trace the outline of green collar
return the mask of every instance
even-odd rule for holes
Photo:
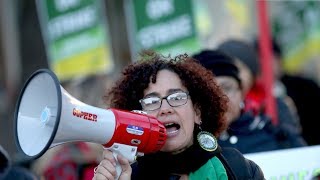
[[[210,180],[228,180],[227,173],[223,165],[220,160],[216,157],[213,157],[205,164],[197,170],[195,172],[191,172],[189,175],[189,179],[192,180],[197,180],[201,179]]]

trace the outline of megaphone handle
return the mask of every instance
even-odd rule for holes
[[[116,160],[116,171],[117,175],[116,175],[115,179],[118,180],[120,175],[122,171],[122,169],[118,161],[117,157],[118,153],[114,152],[113,151],[113,155]]]
[[[135,161],[135,158],[137,154],[137,147],[135,146],[131,146],[123,144],[118,143],[114,143],[111,147],[105,149],[108,149],[112,151],[113,155],[116,160],[116,168],[117,174],[116,179],[118,179],[122,171],[122,169],[119,163],[117,158],[118,154],[120,154],[126,158],[131,163]]]

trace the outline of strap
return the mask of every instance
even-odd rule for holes
[[[251,176],[248,168],[246,159],[244,157],[239,151],[233,148],[223,148],[222,153],[220,156],[221,159],[220,159],[222,163],[223,163],[228,175],[229,179],[235,179],[233,180],[242,179],[249,179]]]

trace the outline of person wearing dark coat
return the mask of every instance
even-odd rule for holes
[[[255,49],[253,45],[245,41],[236,39],[230,39],[221,43],[218,47],[219,50],[229,55],[236,59],[236,65],[239,67],[240,77],[242,81],[245,107],[244,110],[247,111],[253,111],[254,114],[257,115],[262,113],[265,114],[266,98],[266,94],[265,90],[264,83],[260,77],[260,66],[257,49]],[[279,91],[279,88],[274,88],[273,93],[275,101],[277,115],[276,119],[280,127],[281,126],[290,127],[291,130],[294,130],[297,135],[301,135],[301,126],[297,114],[295,113],[292,101],[284,92]],[[277,80],[275,77],[275,85],[279,84]],[[278,85],[273,87],[279,87]]]
[[[308,145],[320,145],[320,137],[319,132],[320,122],[314,118],[319,116],[318,110],[318,102],[320,102],[320,88],[318,84],[313,80],[302,77],[284,74],[281,78],[281,80],[285,86],[288,96],[290,96],[294,102],[296,106],[298,115],[299,115],[303,138],[305,139]]]
[[[314,119],[319,116],[318,109],[318,102],[320,102],[320,87],[317,82],[312,79],[296,75],[289,74],[284,71],[282,65],[283,54],[282,50],[280,46],[274,38],[272,41],[272,47],[274,55],[275,73],[275,78],[279,80],[284,86],[283,88],[286,93],[293,101],[297,111],[299,118],[301,126],[302,132],[302,137],[304,138],[308,145],[320,145],[320,138],[319,131],[320,121]]]
[[[40,178],[36,176],[33,172],[26,168],[21,165],[17,164],[18,163],[13,163],[9,156],[8,152],[0,145],[0,180],[13,180],[11,179],[18,180],[35,180],[40,179]]]
[[[250,153],[282,149],[303,146],[304,142],[300,141],[300,137],[296,135],[294,130],[290,129],[290,125],[288,128],[272,125],[270,118],[262,113],[257,115],[251,110],[244,111],[243,102],[244,100],[242,90],[242,82],[239,75],[239,71],[235,61],[233,58],[220,51],[214,50],[205,50],[193,56],[196,59],[205,67],[213,72],[218,84],[228,97],[229,99],[229,108],[226,114],[229,125],[226,131],[223,132],[219,137],[219,144],[223,147],[232,147],[237,149],[242,153]]]

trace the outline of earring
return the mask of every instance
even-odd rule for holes
[[[215,151],[217,149],[218,145],[217,140],[214,135],[206,131],[202,131],[201,126],[202,122],[200,120],[200,124],[199,127],[200,131],[197,135],[197,140],[201,148],[207,151]]]

